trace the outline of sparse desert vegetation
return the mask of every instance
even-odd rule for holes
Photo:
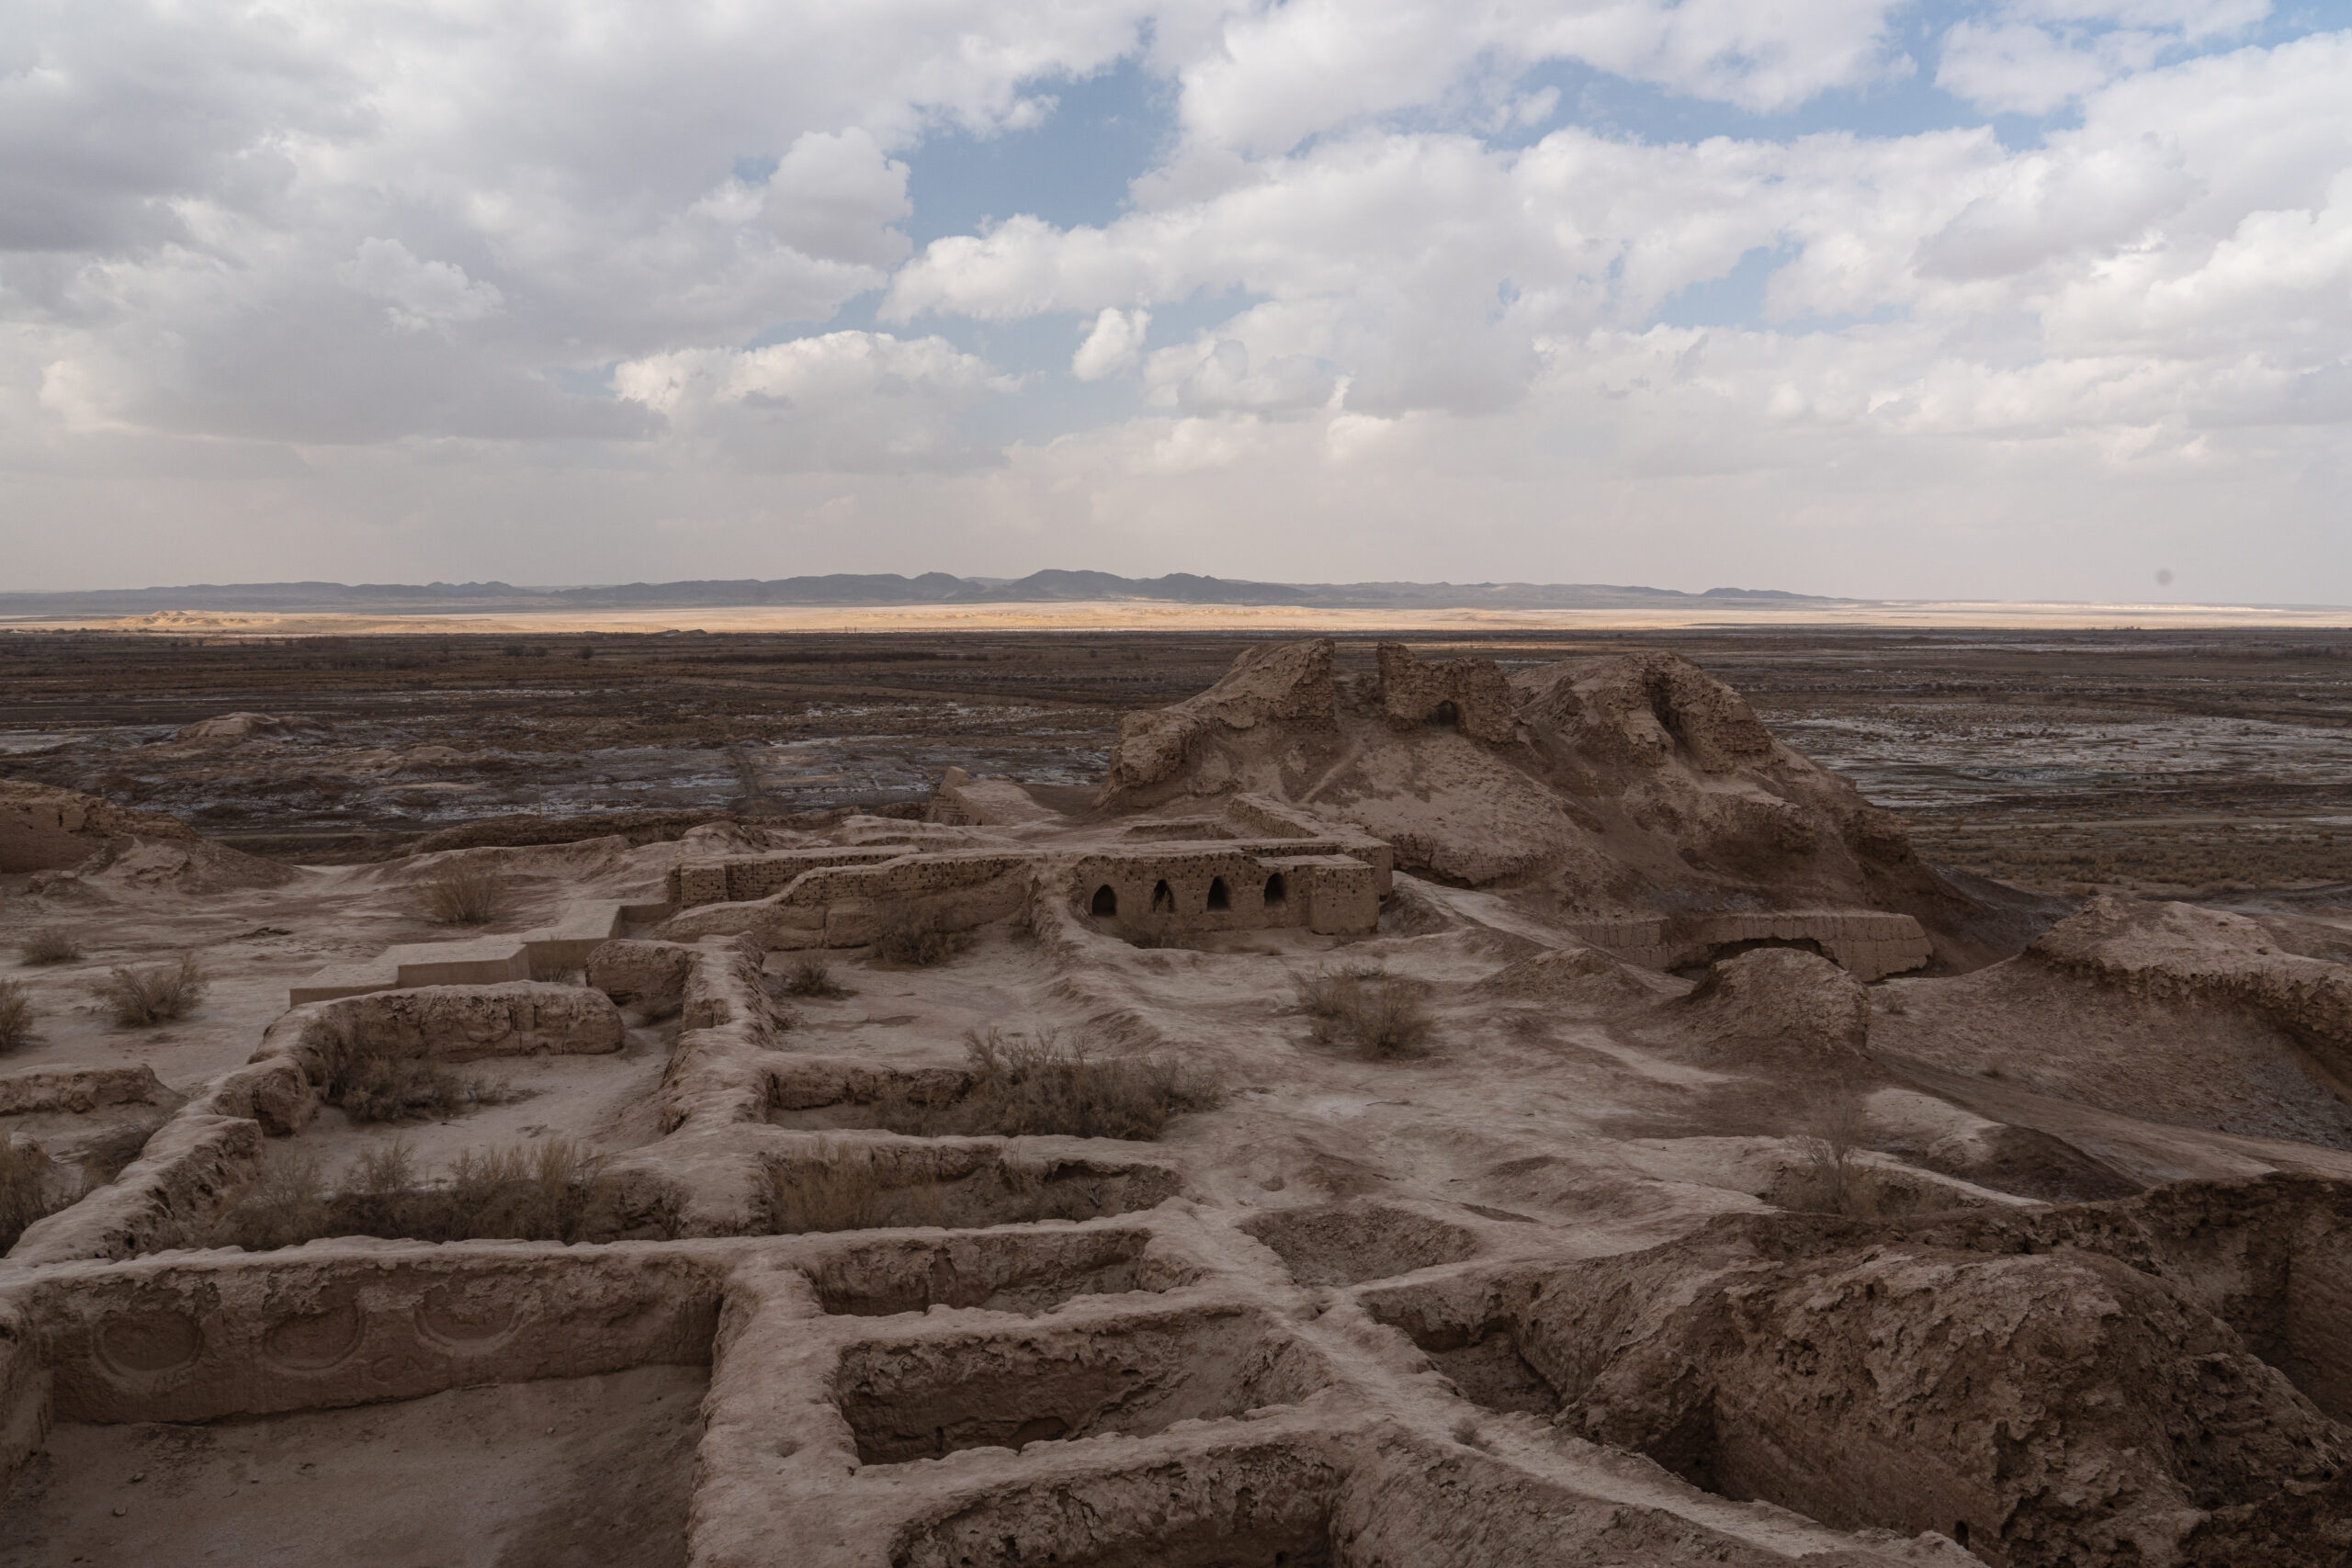
[[[1050,1032],[1009,1036],[994,1028],[966,1034],[968,1084],[962,1094],[941,1101],[898,1090],[875,1105],[876,1125],[910,1135],[1049,1135],[1156,1140],[1173,1116],[1215,1108],[1227,1097],[1224,1083],[1212,1072],[1163,1053],[1117,1057],[1091,1055],[1080,1043]]]
[[[510,908],[514,893],[510,876],[495,864],[459,861],[438,866],[420,884],[425,918],[435,923],[453,925],[483,925],[494,921]]]
[[[209,990],[209,978],[194,955],[183,955],[177,962],[137,967],[119,966],[92,987],[93,993],[119,1027],[146,1028],[185,1018],[198,1008]]]
[[[780,988],[786,995],[818,999],[838,999],[854,994],[835,977],[831,964],[821,953],[810,952],[795,955],[782,973]]]
[[[406,1146],[397,1141],[363,1156],[331,1187],[316,1157],[282,1158],[232,1197],[212,1226],[211,1244],[269,1251],[326,1235],[361,1235],[436,1242],[475,1239],[574,1242],[616,1235],[622,1227],[619,1190],[603,1175],[603,1159],[571,1139],[554,1138],[465,1152],[437,1175],[423,1172]]]
[[[35,1143],[0,1134],[0,1254],[6,1254],[28,1226],[53,1210],[51,1193],[54,1183],[54,1164]]]
[[[1359,966],[1294,977],[1300,1010],[1309,1018],[1311,1035],[1319,1045],[1346,1045],[1375,1058],[1403,1058],[1425,1054],[1436,1023],[1428,1004],[1426,986],[1410,978],[1393,976],[1378,966]]]
[[[922,967],[942,964],[967,948],[971,940],[967,932],[948,929],[936,912],[923,906],[901,903],[889,906],[878,913],[872,950],[876,957],[888,963]]]
[[[0,980],[0,1055],[31,1044],[35,1037],[36,1016],[28,990],[21,981]]]
[[[28,966],[46,966],[77,961],[85,957],[85,951],[77,940],[67,931],[57,927],[44,927],[30,932],[19,944],[20,960]]]
[[[502,1103],[515,1098],[513,1092],[477,1074],[461,1072],[432,1057],[399,1050],[372,1039],[365,1043],[336,1041],[326,1047],[327,1077],[324,1098],[358,1122],[397,1122],[447,1117],[482,1105]]]

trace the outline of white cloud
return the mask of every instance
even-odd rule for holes
[[[1071,361],[1071,372],[1080,381],[1095,382],[1135,366],[1148,329],[1150,312],[1145,310],[1125,310],[1108,307],[1100,311]]]
[[[672,7],[530,0],[482,8],[26,0],[0,40],[0,468],[10,475],[5,552],[20,581],[175,558],[164,514],[261,574],[354,575],[324,558],[345,537],[455,556],[365,575],[527,575],[559,534],[582,575],[731,574],[793,527],[798,569],[914,561],[995,572],[1008,548],[1117,567],[1328,575],[1335,544],[1374,575],[1667,577],[1681,567],[1810,587],[1916,586],[1994,558],[1966,541],[2014,518],[2021,592],[2089,591],[2126,528],[2267,518],[2318,553],[2216,552],[2214,567],[2352,599],[2352,549],[2332,525],[2352,400],[2352,32],[2240,47],[2263,0],[1987,0],[1935,39],[1937,81],[1988,110],[2066,114],[2021,147],[1981,125],[1889,135],[1879,96],[1910,92],[1893,0],[1531,0],[1445,8],[1422,0],[689,0]],[[1070,83],[1136,51],[1170,98],[1173,131],[1105,221],[1049,221],[1081,156],[1063,117],[1101,92]],[[969,132],[967,169],[1052,152],[1030,209],[969,233],[939,234],[927,129]],[[842,331],[862,296],[886,331]],[[631,529],[670,519],[658,551]]]
[[[503,298],[494,285],[469,279],[462,268],[443,261],[420,261],[398,240],[372,238],[363,241],[352,259],[335,269],[338,279],[356,291],[388,302],[387,317],[399,331],[413,332],[475,321],[499,311]]]
[[[747,467],[797,471],[864,472],[966,467],[990,459],[962,430],[963,417],[989,393],[1012,391],[1015,383],[937,337],[909,340],[862,332],[839,332],[746,351],[703,349],[672,352],[622,363],[612,375],[618,396],[663,417],[673,432]]]

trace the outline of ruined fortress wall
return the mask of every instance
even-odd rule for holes
[[[1809,945],[1865,982],[1917,969],[1928,964],[1931,950],[1924,928],[1909,915],[1863,910],[1818,911],[1737,912],[1590,920],[1573,923],[1570,928],[1580,938],[1626,962],[1655,969],[1672,969],[1709,962],[1726,949],[1742,943]]]
[[[1393,728],[1408,728],[1428,723],[1443,705],[1451,704],[1456,728],[1464,734],[1492,743],[1509,742],[1517,736],[1514,699],[1508,680],[1491,659],[1462,658],[1433,664],[1421,663],[1403,643],[1382,643],[1376,648],[1384,716]]]

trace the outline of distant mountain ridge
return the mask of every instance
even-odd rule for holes
[[[1293,605],[1335,608],[1456,607],[1469,605],[1534,609],[1641,607],[1743,600],[1831,604],[1853,602],[1768,589],[1714,588],[1698,593],[1634,585],[1376,581],[1342,584],[1288,584],[1175,573],[1138,580],[1099,571],[1047,570],[1013,581],[971,579],[941,572],[800,576],[774,580],[705,580],[569,588],[515,586],[503,582],[371,584],[302,582],[195,585],[52,592],[0,592],[0,616],[139,615],[167,611],[363,612],[402,614],[829,605],[871,607],[919,604],[1138,600],[1200,604]]]

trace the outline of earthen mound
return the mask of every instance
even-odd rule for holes
[[[237,712],[205,719],[176,730],[168,743],[189,748],[232,746],[253,739],[307,739],[322,734],[327,728],[316,720],[297,716],[290,717],[252,712]]]
[[[1871,1012],[1869,990],[1838,965],[1815,954],[1786,948],[1763,948],[1714,963],[1688,996],[1667,1004],[1659,1012],[1656,1031],[1683,1044],[1690,1057],[1723,1066],[1800,1063],[1852,1072],[1865,1065]]]
[[[2012,952],[2022,939],[1917,859],[1896,818],[1866,803],[1851,784],[1772,739],[1742,698],[1689,661],[1665,652],[1574,660],[1506,678],[1493,661],[1468,658],[1425,665],[1400,645],[1382,645],[1377,676],[1336,674],[1332,642],[1322,639],[1249,649],[1216,685],[1182,704],[1124,717],[1101,804],[1114,809],[1158,808],[1189,797],[1261,796],[1354,826],[1394,845],[1398,866],[1462,886],[1510,886],[1571,919],[1688,916],[1707,911],[1880,910],[1922,921],[1946,962],[1964,965]]]
[[[70,872],[51,873],[44,886],[53,887],[68,881],[91,888],[206,895],[281,886],[299,878],[300,871],[282,863],[253,855],[199,838],[158,840],[142,834],[108,840],[92,857]]]
[[[2193,999],[2241,1006],[2278,1027],[2321,1055],[2334,1071],[2352,1074],[2352,967],[2287,952],[2267,927],[2245,917],[2179,903],[2155,903],[2103,896],[2038,938],[2027,951],[2032,959],[2062,972],[2089,977],[2135,995],[2159,999]]]
[[[2352,1148],[2352,968],[2284,952],[2266,928],[2245,918],[2186,905],[2103,897],[2039,937],[2024,955],[1962,976],[1900,986],[1901,1010],[1881,1016],[1874,1024],[1882,1052],[1939,1069],[1986,1077],[2125,1115],[2220,1132]]]
[[[118,836],[137,835],[152,840],[197,840],[196,831],[164,813],[129,810],[94,795],[21,781],[0,781],[0,872],[28,872],[76,866]]]
[[[1513,962],[1478,982],[1478,990],[1496,997],[1553,1005],[1608,1009],[1653,1004],[1672,995],[1680,983],[1633,966],[1592,947],[1579,946],[1537,953]]]
[[[2011,1568],[2205,1562],[2301,1567],[2337,1562],[2352,1539],[2352,1433],[2340,1424],[2352,1363],[2334,1325],[2352,1305],[2343,1247],[2352,1189],[2322,1180],[2276,1179],[2246,1184],[2185,1184],[2116,1202],[2022,1212],[1979,1209],[1901,1222],[1748,1215],[1724,1218],[1681,1242],[1502,1280],[1481,1303],[1448,1300],[1444,1286],[1401,1286],[1372,1308],[1426,1345],[1483,1336],[1504,1342],[1561,1402],[1560,1423],[1594,1439],[1639,1450],[1709,1491],[1772,1502],[1837,1525],[1942,1533]]]

